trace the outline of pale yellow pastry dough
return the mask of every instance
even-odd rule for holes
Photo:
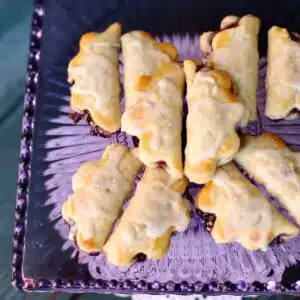
[[[121,27],[118,23],[114,23],[101,33],[87,33],[83,35],[80,41],[80,49],[78,54],[73,58],[69,64],[68,73],[69,74],[68,81],[74,85],[71,88],[71,108],[75,111],[82,112],[87,109],[90,112],[93,122],[108,133],[112,133],[120,129],[121,121],[120,94],[120,87],[118,66],[120,42]]]
[[[141,163],[131,150],[119,144],[112,144],[107,147],[101,159],[96,161],[90,161],[82,165],[72,179],[72,183],[73,193],[65,203],[62,208],[62,212],[63,218],[67,221],[71,220],[75,222],[77,227],[76,240],[78,247],[82,250],[89,253],[101,251],[104,244],[105,243],[114,223],[121,212],[123,201],[130,196],[132,185],[137,175],[141,168]]]
[[[139,92],[139,96],[134,104],[127,108],[122,117],[122,130],[126,131],[127,133],[138,137],[140,141],[138,149],[138,155],[142,162],[147,166],[154,166],[162,163],[172,176],[179,177],[183,176],[182,151],[181,153],[182,143],[181,139],[183,107],[184,71],[177,63],[166,63],[159,67],[152,76],[140,76],[135,88]]]
[[[243,137],[242,142],[243,145],[240,150],[235,159],[258,183],[263,184],[271,195],[275,196],[281,205],[288,210],[291,215],[300,223],[300,153],[291,151],[285,144],[283,140],[276,136],[268,133],[265,133],[258,137],[247,136]]]
[[[123,35],[121,38],[124,70],[124,79],[125,101],[126,109],[135,103],[140,93],[136,90],[136,86],[139,80],[139,77],[144,75],[148,76],[153,74],[162,64],[177,60],[178,56],[176,48],[170,43],[165,43],[157,42],[149,33],[142,31],[133,31]]]
[[[185,150],[185,175],[193,182],[200,184],[206,183],[214,176],[217,166],[224,164],[232,160],[239,148],[240,142],[239,136],[236,132],[236,127],[243,115],[244,111],[244,106],[235,95],[231,92],[232,86],[232,82],[228,74],[222,71],[212,70],[201,70],[196,72],[197,65],[192,61],[186,60],[184,63],[184,70],[186,74],[188,111],[187,120],[187,144]]]
[[[258,34],[260,26],[260,20],[252,15],[247,15],[241,18],[234,16],[227,16],[222,20],[219,32],[208,32],[201,35],[200,40],[200,48],[205,53],[209,53],[208,61],[216,68],[228,72],[234,82],[236,91],[238,96],[245,105],[246,109],[240,125],[244,126],[249,122],[257,119],[256,91],[258,79]]]
[[[217,243],[225,243],[235,241],[239,242],[242,246],[248,249],[253,250],[259,249],[266,250],[270,242],[277,236],[282,235],[291,237],[297,235],[299,231],[297,227],[280,214],[255,186],[246,179],[237,169],[232,163],[230,163],[219,168],[213,178],[198,194],[195,199],[197,207],[203,211],[216,214],[216,220],[212,229],[211,234]]]
[[[187,183],[185,178],[176,179],[171,177],[163,168],[147,168],[141,180],[138,184],[135,194],[122,216],[115,230],[105,245],[103,249],[108,261],[119,266],[128,267],[134,262],[137,254],[142,253],[146,254],[148,258],[155,259],[159,259],[164,256],[168,249],[172,232],[177,231],[182,232],[188,228],[190,221],[189,207],[182,195],[184,193]]]
[[[293,109],[300,109],[300,42],[294,41],[290,38],[289,32],[284,28],[274,26],[269,30],[268,37],[268,65],[266,86],[267,92],[266,110],[265,111],[266,116],[272,119],[277,119],[286,118]]]

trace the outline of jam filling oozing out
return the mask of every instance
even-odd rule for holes
[[[147,260],[147,256],[143,253],[138,253],[135,257],[134,259],[135,261],[140,263],[145,261]]]
[[[201,63],[197,65],[196,72],[200,72],[198,71],[204,72],[208,72],[212,70],[211,66],[210,66],[206,64],[201,62]]]
[[[90,113],[88,110],[84,110],[82,113],[74,112],[70,113],[69,116],[73,121],[75,124],[79,122],[82,119],[86,120],[90,127],[90,134],[100,136],[105,138],[110,136],[113,134],[101,128],[100,126],[96,125],[92,118]]]
[[[202,218],[205,225],[205,229],[210,233],[213,228],[217,217],[214,213],[210,213],[204,212],[198,209],[197,210],[198,215]],[[249,181],[253,184],[258,187],[259,186],[253,178],[238,164],[235,161],[233,162],[241,174]],[[270,243],[270,245],[278,245],[284,243],[284,239],[280,236],[276,236]],[[266,198],[271,198],[267,200],[269,200],[273,197],[271,196],[270,196]]]
[[[166,168],[167,167],[167,163],[164,161],[160,161],[156,162],[156,167],[161,168]]]
[[[215,223],[217,217],[216,216],[214,213],[210,213],[204,212],[201,210],[197,209],[197,212],[201,218],[202,218],[205,225],[205,229],[209,232],[212,230]]]

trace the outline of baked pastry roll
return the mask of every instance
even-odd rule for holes
[[[118,23],[114,23],[101,33],[87,33],[83,35],[80,41],[80,49],[78,54],[70,61],[68,69],[68,81],[72,84],[71,91],[71,98],[70,105],[73,110],[82,114],[93,127],[96,127],[99,134],[109,135],[120,129],[121,121],[120,94],[120,87],[118,66],[120,42],[121,27]]]
[[[82,165],[72,179],[73,194],[69,198],[64,204],[62,208],[62,212],[63,218],[67,221],[74,221],[77,227],[76,240],[78,246],[81,250],[89,253],[101,251],[104,244],[112,229],[114,223],[121,212],[123,201],[130,196],[131,189],[135,179],[142,166],[140,161],[136,157],[128,148],[118,144],[112,144],[106,148],[101,159],[96,161],[90,161]]]
[[[298,234],[299,229],[278,212],[255,186],[246,179],[237,169],[232,162],[219,168],[213,178],[198,194],[195,199],[197,207],[205,212],[214,213],[216,216],[216,220],[212,229],[211,234],[217,243],[225,243],[235,241],[239,242],[242,246],[248,249],[253,250],[259,249],[266,250],[269,244],[275,237],[280,235],[289,236],[294,236]]]
[[[268,192],[272,195],[276,197],[279,202],[295,219],[300,224],[300,153],[294,152],[287,147],[282,139],[272,134],[266,133],[258,137],[245,136],[242,140],[243,147],[240,150],[235,159],[257,182],[265,186]]]
[[[186,202],[182,196],[187,185],[187,181],[184,177],[176,179],[172,177],[162,168],[147,168],[141,180],[138,184],[135,194],[130,201],[117,226],[105,245],[103,249],[108,261],[116,265],[124,267],[129,267],[135,260],[137,254],[142,253],[146,254],[148,258],[155,259],[159,259],[165,255],[169,246],[171,234],[175,231],[183,232],[188,228],[190,221],[190,212]]]
[[[183,176],[182,153],[181,149],[182,145],[181,141],[183,106],[184,72],[178,64],[174,63],[167,63],[160,66],[152,76],[140,76],[135,88],[139,93],[139,97],[134,104],[127,108],[122,117],[122,130],[126,131],[127,133],[138,137],[140,141],[139,143],[138,152],[139,157],[144,164],[149,167],[153,167],[158,164],[165,167],[172,176],[179,177]]]
[[[188,111],[187,120],[187,144],[185,150],[185,175],[193,182],[200,184],[206,183],[214,176],[217,166],[224,164],[232,160],[239,148],[240,144],[240,140],[235,128],[243,116],[244,110],[244,106],[232,92],[232,82],[228,74],[224,72],[206,68],[202,68],[197,72],[197,66],[193,61],[187,60],[184,63],[184,70],[186,75]]]
[[[268,64],[266,85],[267,93],[266,108],[265,112],[266,116],[272,119],[277,119],[286,118],[293,109],[300,109],[300,35],[296,33],[290,33],[284,28],[273,26],[268,33]]]
[[[178,56],[176,48],[170,43],[165,43],[157,42],[151,35],[146,32],[140,31],[133,31],[123,35],[121,38],[124,70],[124,79],[125,101],[125,107],[126,109],[136,102],[140,94],[136,88],[140,76],[148,76],[153,74],[162,64],[177,60]]]
[[[241,122],[241,126],[245,126],[249,122],[257,119],[256,93],[258,78],[258,36],[260,25],[260,20],[252,15],[247,15],[243,17],[228,16],[223,19],[220,26],[220,30],[216,32],[207,32],[201,35],[200,40],[200,47],[203,52],[209,55],[207,60],[216,68],[228,72],[234,82],[236,91],[238,96],[245,105],[245,112]]]

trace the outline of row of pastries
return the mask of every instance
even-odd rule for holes
[[[141,170],[142,164],[136,155],[135,151],[131,150],[120,144],[112,144],[107,147],[101,159],[97,161],[90,161],[82,165],[73,177],[72,182],[73,193],[62,207],[63,218],[68,222],[76,222],[76,243],[81,250],[90,253],[97,253],[103,251],[111,263],[124,267],[130,266],[136,259],[138,254],[142,253],[153,259],[159,259],[165,254],[169,246],[171,234],[175,231],[182,232],[188,228],[190,221],[190,207],[182,195],[188,183],[185,177],[177,178],[172,177],[162,168],[147,168],[137,186],[134,194],[116,226],[111,234],[114,225],[121,213],[124,200],[132,195],[132,186],[138,174]]]
[[[186,231],[190,221],[190,208],[183,195],[189,181],[205,185],[199,192],[195,199],[196,206],[202,211],[216,214],[216,220],[211,233],[216,242],[222,243],[236,241],[248,249],[266,249],[269,243],[278,235],[293,236],[298,233],[298,228],[278,212],[254,184],[247,179],[236,166],[236,162],[269,191],[295,219],[300,222],[297,202],[300,198],[300,156],[288,148],[283,141],[271,134],[264,134],[258,137],[239,137],[237,129],[257,119],[256,94],[258,75],[258,56],[257,44],[260,22],[258,18],[248,15],[243,17],[229,16],[223,19],[219,31],[202,34],[199,41],[201,51],[206,54],[206,59],[201,62],[185,60],[182,67],[178,62],[178,51],[172,44],[158,42],[147,33],[140,31],[128,32],[121,37],[121,26],[115,23],[102,33],[87,33],[80,39],[80,52],[71,60],[68,71],[71,85],[71,108],[89,121],[99,134],[108,136],[120,129],[139,138],[138,148],[131,150],[119,144],[109,145],[100,160],[88,162],[79,168],[72,181],[73,193],[64,204],[62,209],[64,220],[76,222],[76,241],[80,249],[88,253],[103,251],[111,263],[128,267],[133,263],[140,252],[153,259],[160,259],[167,251],[172,233]],[[297,105],[298,90],[295,82],[300,73],[300,67],[290,70],[290,59],[299,64],[300,46],[286,29],[273,26],[269,32],[269,37],[266,116],[276,119],[287,117]],[[182,137],[183,99],[186,81],[188,112],[186,123],[187,137],[184,164],[182,158]],[[125,110],[122,116],[120,102],[119,51],[121,44],[123,55]],[[144,163],[146,169],[132,196],[132,186]],[[121,214],[124,201],[131,197],[129,203],[113,231],[114,224]]]
[[[248,15],[241,18],[230,16],[224,18],[221,23],[220,30],[216,32],[207,32],[201,35],[199,44],[202,52],[208,54],[205,63],[198,63],[188,60],[184,61],[183,68],[178,63],[178,52],[172,44],[156,42],[148,33],[140,31],[128,32],[121,37],[121,26],[116,23],[112,25],[103,33],[87,33],[81,39],[79,52],[69,64],[69,81],[73,84],[71,88],[71,108],[80,113],[88,112],[92,121],[101,132],[108,135],[120,129],[139,138],[139,157],[145,165],[150,166],[162,160],[172,176],[181,176],[185,173],[190,180],[199,183],[204,183],[211,178],[216,166],[230,161],[239,147],[239,140],[234,128],[245,125],[249,122],[257,119],[256,93],[258,73],[258,57],[257,42],[260,24],[259,18]],[[293,40],[287,30],[274,26],[269,30],[268,72],[266,84],[268,94],[266,108],[267,116],[275,119],[287,117],[292,110],[297,107],[299,95],[300,61],[299,62],[300,44]],[[186,77],[188,101],[186,160],[184,173],[181,152],[182,143],[181,139],[183,107],[182,100]],[[120,102],[119,57],[119,48],[122,41],[124,75],[125,111],[122,117]],[[208,174],[196,179],[195,169],[206,169]],[[197,130],[196,121],[204,130]]]

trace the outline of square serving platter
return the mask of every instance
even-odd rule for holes
[[[102,254],[90,256],[78,251],[73,241],[68,238],[69,228],[61,219],[61,206],[71,192],[71,178],[81,163],[91,159],[97,159],[108,144],[115,142],[134,147],[134,139],[120,132],[107,139],[90,135],[88,126],[84,122],[74,125],[69,118],[69,86],[67,82],[67,65],[78,49],[78,42],[82,34],[89,31],[102,31],[115,20],[122,24],[124,32],[136,29],[148,31],[158,39],[173,42],[178,49],[181,58],[200,58],[201,54],[198,48],[198,38],[200,33],[218,28],[221,18],[227,15],[234,14],[241,16],[250,13],[260,17],[262,24],[259,40],[260,57],[259,84],[257,93],[259,120],[247,128],[247,133],[256,135],[265,132],[272,132],[282,136],[289,145],[298,151],[300,144],[300,120],[272,122],[264,117],[266,59],[267,31],[273,24],[285,27],[292,31],[300,32],[300,4],[299,0],[281,1],[186,0],[182,1],[166,0],[75,0],[37,0],[35,4],[33,13],[23,120],[13,244],[12,283],[17,288],[27,291],[54,291],[116,293],[187,294],[273,294],[287,293],[300,294],[300,237],[272,244],[266,252],[245,250],[236,243],[216,245],[205,227],[202,219],[195,212],[188,232],[172,236],[170,252],[160,261],[140,261],[129,269],[120,269],[109,264]],[[187,194],[191,201],[199,187],[190,185]]]

